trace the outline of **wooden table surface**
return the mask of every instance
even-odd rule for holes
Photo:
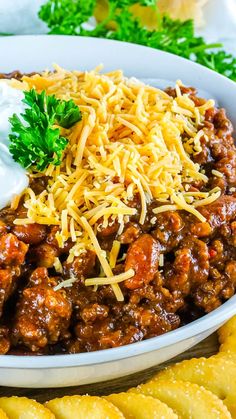
[[[10,396],[15,395],[20,396],[24,396],[36,399],[40,402],[44,402],[55,397],[61,397],[65,395],[85,394],[87,393],[91,395],[104,395],[116,392],[126,391],[129,388],[137,385],[152,377],[157,371],[170,364],[176,362],[194,357],[209,356],[217,352],[218,346],[217,335],[215,333],[194,347],[169,361],[160,365],[150,368],[147,370],[121,378],[110,381],[88,385],[72,387],[51,389],[32,389],[20,388],[0,387],[0,396]]]

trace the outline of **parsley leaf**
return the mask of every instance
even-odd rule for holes
[[[67,139],[60,135],[60,130],[55,124],[65,128],[69,128],[81,119],[81,114],[79,108],[72,100],[66,101],[58,99],[53,95],[48,97],[44,91],[40,94],[34,89],[24,92],[25,97],[23,101],[27,106],[24,113],[20,117],[15,114],[10,119],[12,133],[9,135],[10,143],[9,149],[15,161],[19,163],[25,168],[31,167],[42,172],[50,163],[57,165],[61,164],[62,155],[68,143]]]
[[[64,128],[69,128],[72,126],[81,119],[81,114],[79,109],[72,100],[68,100],[70,101],[59,101],[59,102],[56,107],[56,113],[55,118],[58,124],[59,125]]]
[[[41,8],[39,12],[39,17],[49,26],[49,33],[99,37],[135,43],[147,46],[176,54],[195,61],[236,81],[236,58],[232,55],[224,51],[221,44],[207,44],[203,38],[195,36],[194,29],[194,25],[192,20],[182,21],[174,20],[167,16],[161,16],[156,5],[156,0],[108,0],[108,7],[109,5],[107,16],[92,30],[86,30],[84,24],[93,16],[97,2],[96,0],[49,0]],[[138,4],[144,7],[152,7],[157,19],[157,28],[154,30],[150,30],[144,27],[140,21],[132,13],[130,7],[135,4]]]
[[[200,52],[196,54],[196,61],[201,64],[206,66],[213,70],[218,72],[223,75],[235,81],[236,81],[236,57],[222,50],[218,50],[220,51],[208,53],[206,52]]]
[[[75,35],[80,33],[81,29],[81,25],[85,22],[92,16],[93,16],[94,10],[96,4],[96,0],[50,0],[42,6],[39,12],[39,17],[44,21],[45,21],[50,29],[50,34],[58,34]]]

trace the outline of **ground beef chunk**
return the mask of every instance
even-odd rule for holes
[[[37,285],[24,289],[21,297],[17,305],[16,316],[12,331],[12,339],[14,345],[22,344],[34,352],[44,347],[49,344],[55,344],[58,340],[66,335],[69,325],[72,308],[71,303],[68,299],[64,290],[54,291],[53,286],[58,282],[46,276],[45,268],[39,268],[33,275],[33,282],[37,280]]]
[[[196,236],[194,237],[203,238],[209,236],[211,236],[213,231],[209,223],[207,222],[194,222],[196,223],[191,223],[189,226],[189,230],[190,234]]]
[[[82,278],[87,277],[91,275],[94,269],[96,258],[96,254],[92,251],[89,250],[85,253],[83,253],[79,256],[74,258],[73,262],[69,263],[65,262],[63,268],[64,266],[64,270],[65,276],[69,277],[71,276],[76,278],[80,280]]]
[[[5,303],[15,290],[17,288],[19,279],[21,275],[22,270],[22,266],[25,260],[26,253],[29,247],[21,241],[19,241],[15,235],[10,233],[8,234],[3,234],[0,238],[0,317],[1,317]]]
[[[210,259],[211,267],[215,268],[221,271],[225,268],[226,261],[229,259],[228,249],[225,243],[218,239],[215,239],[210,242],[208,250]]]
[[[184,229],[185,224],[183,219],[180,214],[180,213],[172,211],[166,211],[168,212],[158,214],[158,217],[156,217],[155,229],[152,233],[153,237],[161,244],[161,248],[162,252],[170,251],[175,248],[176,248],[179,243],[183,237]]]
[[[211,164],[204,167],[207,173],[213,169],[217,170],[222,173],[223,177],[224,178],[210,177],[209,187],[219,186],[224,192],[227,186],[229,188],[236,185],[236,149],[232,135],[233,129],[231,122],[226,117],[224,109],[210,109],[206,112],[205,131],[210,140],[205,144],[203,148],[210,158],[204,163],[211,162]]]
[[[233,132],[233,128],[232,124],[228,118],[226,117],[226,113],[224,109],[218,109],[219,110],[216,110],[214,116],[213,114],[213,119],[212,121],[214,125],[215,133],[216,134],[218,138],[223,138],[223,139],[231,137],[231,136]]]
[[[31,263],[35,263],[37,266],[41,267],[52,268],[54,264],[55,260],[55,258],[59,256],[60,252],[59,252],[58,248],[57,248],[46,243],[42,243],[37,246],[31,249],[29,253],[29,259]]]
[[[81,312],[81,316],[82,320],[86,323],[93,323],[96,321],[107,317],[109,312],[109,308],[107,306],[99,304],[88,304]]]
[[[236,245],[236,221],[232,221],[234,222],[230,223],[230,232],[228,240],[229,244],[233,246],[235,249]]]
[[[203,308],[205,312],[209,312],[213,310],[222,304],[222,300],[230,298],[234,293],[234,288],[231,282],[225,277],[221,275],[215,275],[218,277],[211,280],[209,280],[197,288],[193,295],[194,303],[199,307]]]
[[[228,262],[227,263],[225,267],[225,271],[226,275],[229,279],[231,283],[232,283],[235,288],[236,286],[236,260],[232,260]]]
[[[140,288],[144,284],[148,283],[153,280],[158,268],[159,256],[159,244],[150,234],[144,234],[135,241],[129,247],[126,259],[125,266],[125,271],[132,269],[134,270],[135,274],[133,277],[125,281],[125,286],[130,289]]]
[[[0,236],[5,235],[8,231],[7,225],[0,219]]]
[[[199,210],[209,223],[214,231],[219,228],[224,224],[236,218],[236,198],[231,196],[223,196],[208,206],[199,207]]]
[[[7,327],[3,326],[0,325],[0,355],[6,354],[8,352],[10,348],[10,344],[9,331]]]
[[[12,266],[19,265],[23,264],[27,250],[28,250],[28,246],[17,238],[16,236],[10,233],[0,237],[0,265],[3,266]]]
[[[187,238],[182,241],[178,249],[175,254],[175,259],[173,264],[166,264],[165,274],[167,285],[173,291],[178,289],[186,296],[197,283],[203,283],[207,280],[209,273],[209,254],[207,245],[202,241],[196,238]]]
[[[12,267],[10,268],[0,269],[0,318],[1,316],[3,311],[3,307],[5,302],[11,295],[17,287],[19,278],[21,273],[21,271],[20,267],[16,266],[14,268]]]
[[[98,221],[98,236],[100,239],[104,239],[110,236],[115,236],[119,228],[119,225],[117,221],[115,221],[115,222],[110,219],[108,219],[108,224],[105,228],[102,224],[102,220]]]
[[[138,239],[141,234],[142,234],[142,230],[140,226],[136,223],[128,223],[125,227],[125,228],[122,234],[120,235],[119,240],[122,244],[129,244],[133,243],[136,239]]]

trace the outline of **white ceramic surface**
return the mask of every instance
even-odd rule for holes
[[[236,0],[207,0],[205,5],[203,8],[203,22],[201,22],[200,26],[196,24],[196,35],[202,36],[210,43],[222,42],[226,50],[236,55]],[[6,33],[23,35],[24,34],[46,34],[48,31],[47,25],[37,16],[41,6],[49,0],[0,0],[0,32]],[[88,27],[93,28],[94,24],[93,17],[88,23]],[[179,0],[179,3],[183,2],[187,3],[189,0]],[[204,3],[204,0],[195,0],[199,3]]]
[[[134,76],[140,78],[173,80],[181,79],[185,84],[195,86],[202,90],[207,92],[218,101],[219,105],[226,108],[229,116],[236,127],[236,115],[235,111],[236,95],[236,84],[212,71],[176,56],[141,46],[97,39],[73,37],[41,36],[26,36],[28,37],[0,38],[0,51],[2,58],[0,65],[0,73],[17,69],[24,71],[39,71],[50,66],[53,61],[69,69],[90,69],[102,62],[105,66],[105,70],[113,70],[117,68],[122,68],[127,76]],[[59,387],[98,382],[123,376],[145,369],[169,359],[191,347],[209,335],[228,319],[236,313],[236,295],[219,308],[200,319],[176,330],[155,338],[122,347],[89,353],[70,355],[42,356],[0,356],[0,385],[26,387]]]

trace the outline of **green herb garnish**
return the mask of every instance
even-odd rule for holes
[[[87,36],[99,37],[136,43],[176,54],[195,61],[212,69],[236,81],[236,58],[223,50],[221,44],[207,44],[203,38],[195,36],[194,29],[194,25],[192,20],[182,21],[172,19],[166,16],[160,16],[155,0],[108,0],[109,8],[106,18],[101,22],[97,24],[93,30],[86,30],[84,25],[94,14],[96,4],[96,0],[48,0],[46,4],[42,6],[39,12],[39,17],[48,24],[50,34],[61,34]],[[144,28],[140,21],[131,13],[130,6],[137,4],[145,7],[149,6],[153,7],[153,13],[156,13],[157,25],[157,30],[151,30]]]
[[[68,144],[68,140],[60,134],[60,128],[55,125],[65,128],[69,128],[77,122],[81,120],[81,114],[79,108],[72,100],[66,101],[58,99],[53,95],[47,96],[44,90],[40,95],[33,89],[24,93],[25,97],[23,101],[27,106],[24,113],[20,117],[15,114],[9,119],[11,126],[12,133],[9,135],[10,141],[9,149],[15,161],[19,163],[25,168],[31,167],[40,171],[42,171],[51,163],[55,165],[60,165],[63,152]]]
[[[45,21],[50,29],[50,34],[61,34],[72,35],[77,34],[80,29],[82,24],[88,20],[93,14],[96,3],[96,0],[50,0],[42,6],[39,13],[39,17],[44,21]]]

